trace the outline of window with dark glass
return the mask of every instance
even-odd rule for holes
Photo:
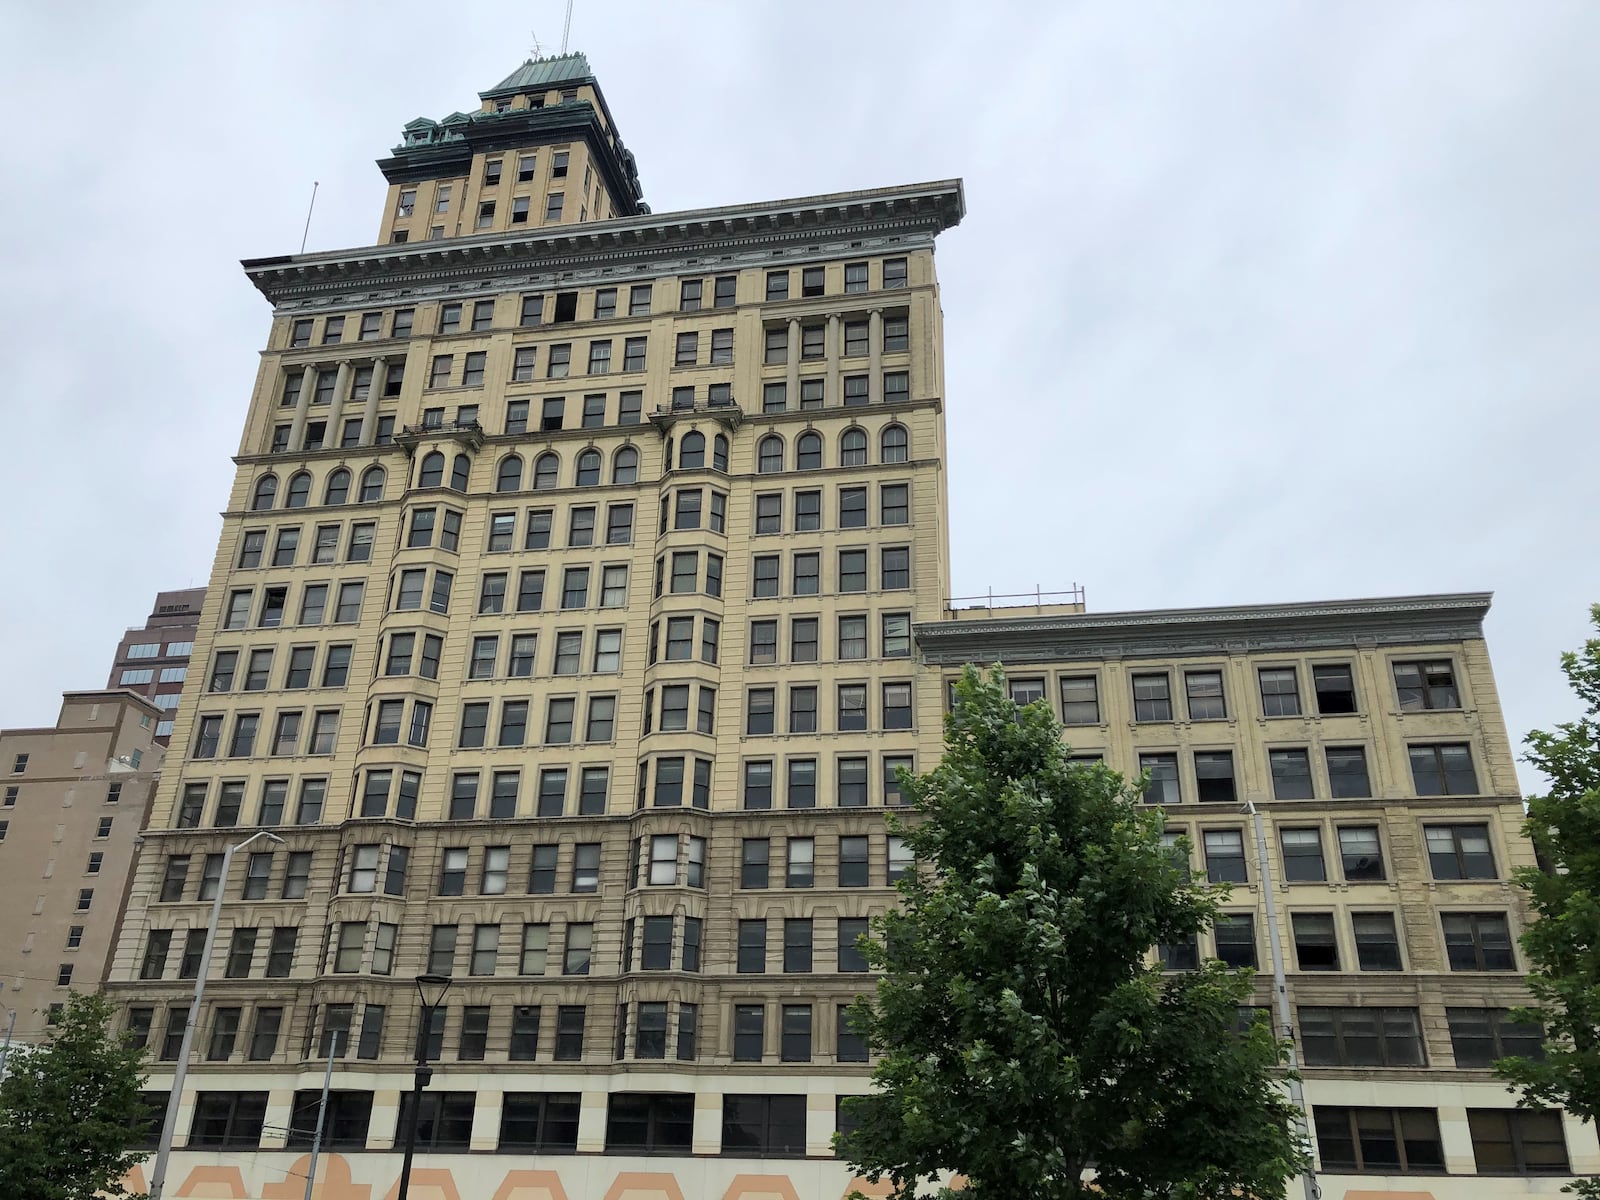
[[[1334,715],[1355,713],[1357,709],[1352,670],[1349,664],[1329,664],[1312,666],[1313,682],[1319,715]]]
[[[1147,673],[1132,675],[1134,702],[1134,719],[1139,722],[1164,722],[1172,720],[1169,676],[1164,673]]]
[[[1346,1108],[1318,1104],[1314,1108],[1314,1122],[1319,1159],[1325,1172],[1413,1173],[1443,1171],[1444,1163],[1436,1110],[1421,1108]]]
[[[1290,918],[1298,968],[1302,971],[1338,971],[1340,964],[1333,915],[1329,913],[1293,913]]]

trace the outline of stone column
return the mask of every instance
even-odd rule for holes
[[[874,307],[870,314],[869,339],[869,403],[873,405],[880,404],[883,400],[882,377],[882,310]]]
[[[374,443],[378,404],[386,384],[387,369],[385,357],[375,357],[373,364],[371,383],[363,411],[359,445],[368,447]]]
[[[791,318],[788,323],[786,393],[786,407],[796,410],[799,406],[799,378],[801,347],[801,326],[798,318]]]
[[[303,370],[300,388],[295,408],[289,440],[289,449],[297,451],[302,449],[305,428],[309,406],[316,387],[317,367],[309,364]]]
[[[347,393],[350,388],[353,375],[353,367],[349,360],[339,362],[332,400],[330,404],[323,444],[324,448],[337,447],[341,441],[339,426]]]
[[[840,391],[840,352],[841,322],[838,314],[828,316],[825,346],[826,374],[824,406],[830,409],[843,403]]]

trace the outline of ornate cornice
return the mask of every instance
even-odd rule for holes
[[[296,308],[411,296],[464,288],[503,290],[514,287],[576,286],[584,280],[623,270],[637,278],[711,268],[715,263],[772,262],[772,251],[834,256],[855,241],[866,254],[890,245],[911,248],[928,244],[940,232],[960,222],[966,209],[959,179],[755,204],[629,217],[513,233],[500,233],[242,261],[248,278],[275,307]]]
[[[1115,613],[1017,617],[1001,616],[920,623],[913,630],[927,663],[951,665],[971,662],[1079,660],[1099,658],[1171,657],[1176,655],[1350,647],[1360,645],[1447,642],[1483,637],[1482,624],[1493,594],[1484,592],[1286,604],[1158,610]]]

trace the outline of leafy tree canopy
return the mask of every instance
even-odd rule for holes
[[[115,1006],[102,994],[72,993],[47,1043],[20,1051],[14,1046],[0,1090],[0,1195],[10,1200],[91,1200],[98,1193],[121,1199],[120,1180],[146,1155],[126,1148],[148,1116],[140,1098],[143,1052],[108,1031]]]
[[[1521,868],[1515,873],[1538,918],[1520,939],[1533,970],[1526,979],[1535,1003],[1517,1015],[1546,1029],[1543,1059],[1512,1058],[1496,1064],[1501,1075],[1518,1086],[1526,1103],[1559,1106],[1591,1122],[1600,1110],[1600,638],[1588,639],[1581,652],[1562,654],[1562,667],[1585,712],[1580,719],[1527,735],[1527,760],[1551,781],[1548,792],[1529,798],[1525,830],[1534,845],[1542,866]],[[1600,1178],[1582,1180],[1576,1191],[1600,1198]],[[1600,604],[1591,608],[1591,621],[1600,631]]]
[[[1297,1115],[1282,1086],[1283,1049],[1263,1019],[1239,1032],[1239,1008],[1251,999],[1250,976],[1212,961],[1194,972],[1166,974],[1146,961],[1151,946],[1185,941],[1209,924],[1226,889],[1197,884],[1162,841],[1163,816],[1112,770],[1074,766],[1048,704],[1013,705],[998,668],[985,677],[968,667],[947,720],[944,759],[930,774],[901,780],[912,815],[902,830],[923,869],[900,882],[902,909],[876,920],[868,958],[882,973],[875,995],[857,1001],[851,1020],[881,1056],[873,1075],[876,1093],[846,1102],[858,1128],[840,1138],[841,1153],[870,1180],[889,1179],[901,1198],[944,1170],[967,1176],[963,1200],[1067,1200],[1094,1195],[1109,1200],[1278,1198],[1303,1162]],[[1081,1178],[1090,1166],[1097,1172],[1091,1189]]]

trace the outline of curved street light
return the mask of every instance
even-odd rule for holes
[[[187,1016],[154,1166],[147,1200],[161,1200],[187,1069],[196,1027],[199,1017],[209,965],[218,929],[228,877],[234,853],[262,837],[282,845],[284,839],[264,828],[240,842],[226,847],[196,978],[193,998]]]

